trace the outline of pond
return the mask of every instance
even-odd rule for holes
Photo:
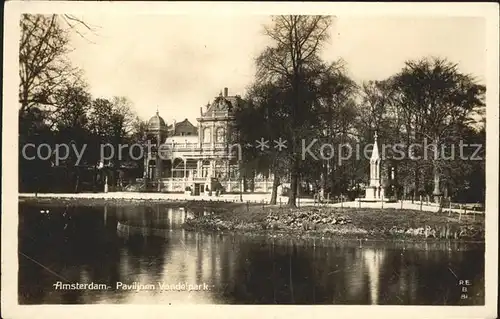
[[[185,219],[212,212],[164,205],[118,205],[70,206],[63,204],[37,204],[19,203],[19,304],[265,304],[410,305],[484,305],[484,244],[462,243],[447,241],[408,243],[388,241],[336,240],[291,241],[276,238],[184,231],[181,226]],[[87,284],[86,289],[73,289],[70,284]]]

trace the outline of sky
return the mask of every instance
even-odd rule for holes
[[[230,95],[244,95],[255,74],[254,58],[264,49],[269,40],[263,35],[263,25],[270,22],[270,17],[261,15],[141,15],[108,15],[86,15],[80,17],[95,28],[93,33],[85,32],[85,38],[75,34],[72,38],[73,51],[70,55],[71,62],[83,70],[91,92],[94,97],[124,96],[130,99],[138,115],[145,120],[153,116],[158,108],[160,115],[170,124],[174,120],[181,121],[186,118],[195,124],[201,108],[218,95],[224,87],[228,87]],[[349,76],[359,83],[370,80],[382,80],[401,70],[406,60],[432,56],[444,57],[457,64],[461,72],[472,74],[485,85],[486,26],[484,18],[460,17],[384,17],[340,16],[335,18],[330,29],[330,41],[323,47],[322,56],[325,60],[332,61],[341,58],[345,61]]]

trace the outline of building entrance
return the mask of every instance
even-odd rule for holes
[[[195,183],[194,188],[194,195],[200,195],[204,193],[204,189],[205,185],[204,183]]]

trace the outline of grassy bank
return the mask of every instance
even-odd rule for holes
[[[365,208],[366,209],[350,208],[326,208],[304,207],[294,209],[272,206],[237,204],[236,203],[213,207],[214,214],[203,216],[189,220],[185,224],[186,229],[193,230],[246,232],[255,234],[270,233],[280,236],[324,237],[375,238],[441,239],[450,239],[474,241],[484,241],[484,215],[463,215],[459,218],[457,214],[438,213],[410,210]]]

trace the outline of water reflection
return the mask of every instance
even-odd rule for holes
[[[364,249],[363,252],[363,257],[365,264],[367,268],[367,272],[369,279],[368,281],[369,283],[370,296],[371,304],[378,305],[379,286],[380,268],[382,266],[383,260],[385,256],[385,251],[378,249],[379,250],[371,249]]]
[[[287,304],[484,304],[484,246],[464,250],[463,244],[454,242],[424,243],[329,242],[316,239],[310,242],[271,238],[253,238],[184,231],[181,226],[186,219],[212,213],[208,211],[169,207],[162,205],[143,206],[137,205],[117,206],[109,205],[98,207],[52,206],[50,218],[39,213],[42,208],[38,206],[20,205],[19,245],[20,249],[19,270],[19,302],[24,304],[61,303],[123,303],[174,304],[178,303]],[[131,284],[201,285],[201,291],[115,290],[117,282]],[[105,283],[113,287],[109,290],[55,290],[52,285],[56,282]],[[474,284],[469,290],[468,299],[461,299],[458,278],[471,280]]]

